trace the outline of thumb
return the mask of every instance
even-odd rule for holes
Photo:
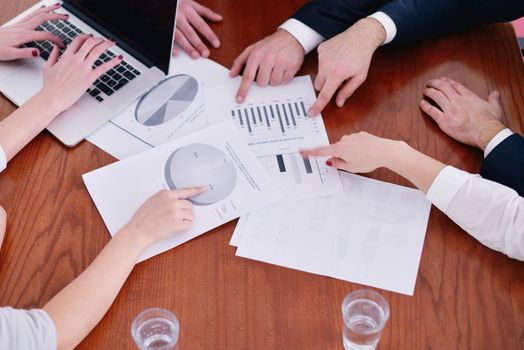
[[[488,97],[488,101],[489,103],[494,105],[500,107],[500,97],[501,97],[499,92],[497,91],[493,91]]]
[[[11,48],[6,49],[4,55],[4,60],[13,60],[27,58],[35,58],[39,56],[40,54],[39,50],[35,48],[15,48],[11,47]]]

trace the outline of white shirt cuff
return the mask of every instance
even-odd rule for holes
[[[314,30],[303,23],[293,18],[291,18],[281,25],[278,29],[282,29],[290,33],[300,44],[303,48],[306,54],[312,51],[321,43],[326,39]]]
[[[1,172],[6,168],[7,164],[7,160],[6,155],[1,145],[0,146],[0,172]]]
[[[487,145],[484,152],[484,158],[486,158],[492,150],[496,147],[503,141],[510,136],[514,134],[513,133],[510,129],[507,128],[502,130],[496,135],[492,139]]]
[[[450,166],[445,166],[440,172],[434,180],[429,189],[425,197],[445,214],[449,205],[459,190],[468,179],[477,176]]]
[[[387,44],[391,42],[395,37],[397,32],[397,29],[395,24],[391,18],[385,13],[381,11],[379,11],[367,17],[372,18],[376,20],[383,26],[386,33],[386,39],[383,44]]]

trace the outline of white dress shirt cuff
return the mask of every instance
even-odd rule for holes
[[[510,136],[514,134],[513,133],[510,129],[507,128],[502,130],[496,135],[492,139],[487,145],[484,151],[484,158],[486,158],[493,149],[497,147],[500,143]]]
[[[395,24],[393,20],[385,13],[381,11],[379,11],[367,17],[372,18],[376,20],[384,27],[386,34],[386,39],[383,44],[387,44],[391,42],[395,37],[397,32],[397,29]]]
[[[6,155],[1,145],[0,146],[0,172],[1,172],[6,168],[7,164],[7,160]]]
[[[306,54],[312,51],[321,43],[326,39],[314,30],[308,26],[301,22],[293,18],[291,18],[281,25],[279,28],[285,30],[291,34],[300,44],[303,48]]]
[[[446,213],[448,207],[457,193],[467,180],[476,176],[467,172],[458,169],[450,166],[445,166],[440,172],[434,180],[429,189],[426,195],[427,199],[434,204],[437,208]]]

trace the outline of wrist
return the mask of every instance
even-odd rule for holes
[[[129,223],[121,229],[116,236],[117,237],[119,236],[126,239],[129,242],[130,248],[135,249],[138,254],[139,254],[153,243],[147,239],[146,235],[142,234],[140,229],[132,224],[133,223]]]
[[[497,120],[493,120],[492,122],[485,125],[483,129],[479,131],[477,143],[478,147],[483,151],[484,151],[491,140],[500,132],[507,127]]]
[[[48,93],[43,89],[33,96],[34,97],[30,100],[34,102],[40,107],[42,111],[45,111],[47,115],[49,115],[51,119],[53,119],[65,110],[61,105],[60,99],[55,97]]]
[[[384,146],[382,154],[382,166],[390,170],[394,171],[399,170],[396,168],[406,154],[413,150],[406,142],[402,141],[388,139],[384,139]]]
[[[386,31],[382,24],[377,20],[371,17],[367,17],[361,19],[355,23],[355,26],[362,28],[362,30],[366,32],[366,37],[369,43],[373,46],[375,50],[382,45],[386,41],[387,35]]]
[[[278,28],[276,32],[281,34],[279,35],[283,37],[281,38],[285,38],[286,42],[290,45],[294,46],[298,48],[305,54],[305,50],[301,43],[300,43],[296,37],[286,30],[282,28]]]

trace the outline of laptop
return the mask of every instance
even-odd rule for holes
[[[123,62],[103,75],[92,85],[75,105],[58,116],[47,128],[52,134],[64,144],[71,147],[77,144],[120,112],[132,102],[155,85],[168,74],[173,42],[177,7],[177,0],[63,0],[57,12],[71,15],[67,21],[54,21],[43,24],[37,30],[49,31],[62,39],[67,46],[78,35],[85,33],[109,39],[114,38],[118,43],[105,53],[93,65],[98,66],[115,56],[124,55]],[[52,49],[51,42],[34,42],[25,46],[38,48],[42,56],[36,59],[0,63],[0,92],[18,106],[22,105],[40,90],[43,84],[42,69]],[[43,0],[8,23],[13,23],[48,2]]]

